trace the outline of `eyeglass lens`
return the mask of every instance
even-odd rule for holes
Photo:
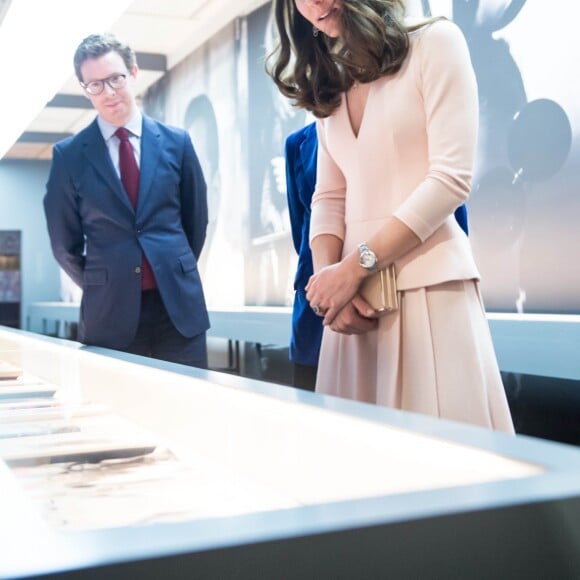
[[[122,88],[126,85],[126,75],[122,74],[118,74],[105,79],[92,81],[84,85],[85,91],[92,95],[98,95],[102,93],[105,87],[105,83],[112,89],[114,90]]]

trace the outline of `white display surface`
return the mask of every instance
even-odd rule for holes
[[[117,466],[68,471],[63,479],[61,465],[45,465],[32,476],[5,469],[0,472],[3,489],[11,489],[9,497],[2,493],[0,510],[10,505],[12,516],[0,522],[0,542],[13,547],[0,558],[0,576],[21,569],[24,563],[17,555],[21,540],[11,523],[20,516],[14,505],[25,506],[26,528],[42,534],[44,545],[55,548],[50,558],[27,558],[25,569],[41,570],[56,558],[59,566],[74,567],[78,554],[70,561],[68,551],[57,547],[75,531],[169,522],[200,522],[201,535],[188,536],[188,550],[246,538],[292,536],[338,528],[501,505],[553,494],[549,484],[555,473],[580,470],[580,453],[570,447],[496,433],[474,427],[342,400],[213,372],[203,371],[13,330],[0,330],[0,360],[22,368],[28,377],[35,376],[58,387],[56,396],[62,404],[77,406],[87,403],[102,407],[155,440],[161,461],[141,470],[118,471]],[[98,550],[98,558],[134,559],[146,545],[150,551],[173,549],[154,535],[137,547],[113,545]],[[263,513],[260,525],[239,530],[233,522],[224,537],[223,523]],[[147,474],[138,485],[129,485],[138,474]]]
[[[252,507],[268,509],[346,500],[523,477],[537,474],[541,468],[499,455],[450,442],[439,440],[389,425],[371,422],[318,407],[298,404],[300,393],[294,391],[296,399],[278,399],[271,396],[220,386],[211,381],[128,363],[82,350],[42,344],[42,348],[31,339],[14,341],[0,334],[0,356],[21,364],[52,384],[61,385],[57,396],[63,401],[104,403],[115,412],[150,430],[182,457],[194,460],[200,456],[222,469],[230,470],[230,477],[247,479],[255,485],[256,499]],[[279,503],[272,502],[271,495],[279,496]]]

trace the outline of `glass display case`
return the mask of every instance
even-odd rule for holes
[[[573,447],[519,436],[499,434],[470,426],[315,394],[226,374],[209,372],[10,329],[0,329],[0,362],[8,373],[0,381],[0,578],[47,576],[66,578],[354,578],[577,577],[580,572],[580,451]]]

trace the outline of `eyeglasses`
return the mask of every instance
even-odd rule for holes
[[[92,81],[88,83],[80,82],[80,84],[87,93],[93,96],[99,95],[104,91],[105,83],[112,89],[115,90],[121,89],[125,87],[127,82],[127,74],[115,74],[105,79]]]

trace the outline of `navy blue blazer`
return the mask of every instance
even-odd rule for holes
[[[316,123],[312,123],[288,136],[285,147],[287,192],[293,241],[298,257],[298,266],[294,282],[295,296],[292,315],[292,329],[290,345],[290,359],[297,363],[310,366],[317,366],[322,332],[322,318],[313,313],[306,298],[304,289],[313,271],[312,255],[309,245],[309,234],[311,211],[311,199],[315,188],[317,155]],[[455,212],[455,218],[462,229],[468,235],[468,222],[466,206],[462,204]]]
[[[292,328],[289,355],[291,360],[296,363],[309,366],[317,366],[323,329],[322,318],[314,314],[306,298],[305,287],[313,271],[312,257],[309,245],[309,236],[311,209],[311,199],[314,191],[316,178],[317,146],[316,125],[311,124],[289,135],[285,144],[287,194],[293,242],[298,256],[298,264],[294,282],[295,295],[292,316]]]
[[[169,127],[143,115],[141,146],[139,198],[136,211],[131,205],[115,170],[96,120],[79,133],[56,144],[44,202],[45,213],[53,252],[60,265],[83,290],[79,326],[79,341],[110,348],[125,348],[135,338],[140,314],[141,284],[140,268],[143,252],[151,264],[162,300],[175,327],[185,338],[197,335],[209,329],[209,320],[197,264],[205,239],[208,216],[205,179],[188,134],[183,130]]]

